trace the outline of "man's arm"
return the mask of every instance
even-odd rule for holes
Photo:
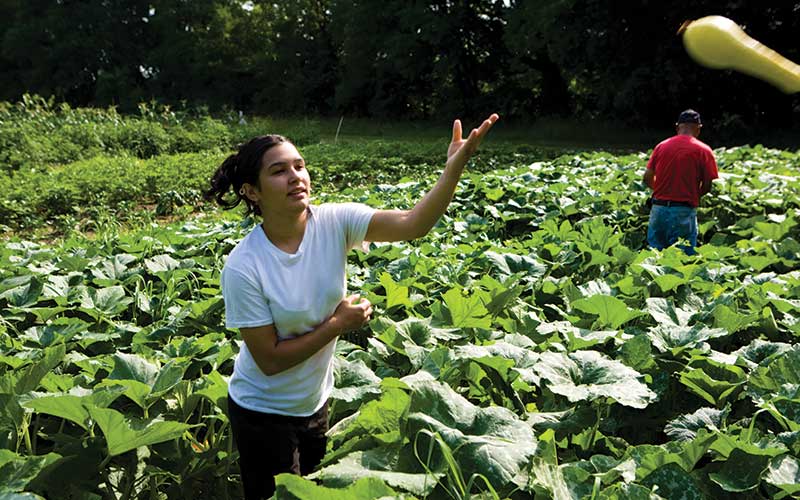
[[[715,158],[710,151],[706,156],[702,171],[703,173],[699,187],[699,192],[701,196],[711,192],[712,181],[718,177],[718,170]]]
[[[642,180],[651,190],[655,190],[656,164],[657,158],[656,158],[659,153],[660,147],[659,143],[653,150],[648,160],[644,174]]]
[[[654,169],[648,167],[645,171],[643,177],[643,181],[650,189],[654,189],[655,173]]]
[[[711,187],[712,179],[708,179],[708,180],[705,179],[699,183],[699,190],[700,196],[702,196],[710,192],[711,191]]]

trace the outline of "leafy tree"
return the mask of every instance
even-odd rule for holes
[[[140,1],[105,0],[101,2],[82,0],[52,2],[43,0],[21,1],[6,0],[2,5],[3,19],[8,20],[2,33],[2,61],[5,72],[11,70],[18,85],[15,89],[16,96],[27,90],[46,95],[53,95],[74,103],[87,104],[95,102],[97,88],[101,89],[107,100],[111,100],[116,96],[136,94],[142,83],[142,76],[139,70],[144,34],[142,24],[149,8],[148,2]]]
[[[487,104],[494,90],[493,81],[502,70],[506,52],[502,44],[502,3],[485,0],[418,2],[360,0],[355,2],[335,2],[333,9],[333,29],[334,41],[339,49],[340,78],[336,93],[336,102],[341,109],[357,113],[385,116],[429,116],[475,109]]]
[[[247,47],[248,52],[252,49],[256,87],[252,101],[257,110],[264,112],[285,111],[293,113],[328,113],[332,109],[336,79],[336,53],[330,32],[331,14],[329,0],[298,0],[293,2],[273,3],[265,2],[254,6],[249,23],[255,28],[259,27],[263,29],[255,39],[258,43],[253,47]],[[270,48],[266,50],[257,46],[266,43]]]
[[[418,118],[479,114],[489,108],[510,117],[577,116],[668,129],[678,109],[696,106],[706,118],[708,133],[714,137],[745,136],[761,127],[784,128],[800,122],[800,100],[746,75],[703,68],[689,58],[676,31],[685,20],[720,13],[744,25],[748,33],[793,60],[800,61],[800,48],[795,35],[800,29],[800,2],[794,0],[763,5],[733,0],[701,0],[679,7],[654,0],[433,0],[428,2],[391,0],[289,0],[282,2],[259,0],[55,0],[0,0],[0,99],[16,100],[28,92],[79,105],[117,105],[123,110],[134,110],[139,102],[153,100],[219,109],[232,108],[260,113],[317,114],[346,113],[373,117]]]
[[[679,109],[692,106],[702,110],[712,124],[731,126],[768,120],[770,124],[786,125],[792,121],[793,100],[766,84],[745,75],[702,68],[687,56],[677,32],[683,21],[713,14],[724,15],[744,24],[751,35],[788,56],[797,58],[800,48],[795,41],[787,38],[798,29],[796,11],[800,4],[788,2],[768,7],[736,1],[699,1],[676,8],[673,4],[651,0],[610,2],[601,0],[548,0],[533,2],[523,0],[511,4],[509,42],[519,47],[527,44],[531,53],[538,54],[544,51],[560,70],[572,96],[575,113],[642,124],[670,124]]]

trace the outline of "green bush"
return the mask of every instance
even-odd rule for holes
[[[121,219],[139,214],[166,215],[189,211],[199,202],[214,169],[237,145],[259,135],[278,133],[289,137],[306,157],[316,189],[337,189],[366,184],[393,184],[405,178],[439,173],[446,162],[447,135],[433,141],[407,137],[402,140],[367,140],[342,137],[332,143],[322,141],[324,129],[332,136],[337,124],[314,119],[297,120],[242,116],[231,112],[215,118],[203,110],[179,111],[152,103],[141,103],[138,116],[122,116],[115,109],[75,108],[36,96],[25,95],[19,103],[0,102],[0,219],[0,227],[18,231],[52,226],[67,227],[77,220],[93,217],[93,211],[104,211]],[[532,148],[521,151],[514,147],[485,144],[469,169],[476,172],[554,157],[561,151]]]
[[[0,171],[8,172],[69,163],[103,154],[127,154],[142,158],[150,158],[162,154],[224,149],[231,148],[237,139],[230,128],[240,126],[227,124],[199,111],[174,112],[169,107],[150,104],[140,105],[140,116],[122,116],[112,107],[105,109],[75,108],[36,96],[26,96],[18,103],[0,102]]]
[[[199,194],[206,188],[213,169],[221,162],[223,154],[210,152],[202,152],[160,156],[145,160],[129,156],[101,156],[69,164],[62,167],[53,167],[44,172],[33,170],[21,170],[7,176],[0,176],[0,192],[4,193],[0,203],[0,218],[9,228],[28,229],[55,221],[59,216],[71,215],[75,216],[88,209],[102,208],[114,211],[124,204],[127,208],[129,202],[139,203],[140,207],[157,204],[163,193],[172,191],[181,194],[183,200],[199,201]]]

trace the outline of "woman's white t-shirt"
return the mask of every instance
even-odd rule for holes
[[[257,327],[274,324],[280,339],[290,339],[307,333],[331,316],[346,293],[346,252],[362,243],[375,210],[363,204],[346,203],[311,206],[304,237],[296,253],[290,254],[281,250],[269,241],[259,224],[231,252],[222,271],[221,284],[225,305],[227,328]],[[229,384],[229,396],[240,406],[255,411],[294,416],[310,416],[321,408],[331,393],[334,381],[332,363],[335,346],[335,339],[306,360],[280,373],[268,376],[261,372],[244,342],[235,362],[234,372]]]

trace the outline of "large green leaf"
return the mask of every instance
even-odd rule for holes
[[[764,481],[782,490],[790,495],[795,495],[800,492],[800,461],[796,458],[787,454],[772,459],[763,477]]]
[[[667,464],[677,464],[683,471],[691,471],[706,454],[710,448],[716,444],[719,434],[711,433],[703,429],[698,429],[695,439],[679,442],[671,441],[659,446],[645,444],[627,448],[624,457],[633,459],[637,463],[636,478],[641,479],[662,468]]]
[[[785,343],[765,341],[760,339],[754,339],[751,343],[731,353],[739,357],[749,368],[753,369],[762,364],[766,364],[779,355],[792,348],[790,344]]]
[[[533,426],[535,430],[540,431],[547,429],[553,429],[559,439],[586,431],[596,423],[597,418],[596,413],[592,408],[587,405],[580,406],[559,412],[530,412],[528,418],[528,422]]]
[[[199,383],[199,387],[194,390],[195,394],[206,398],[217,406],[225,411],[227,410],[227,405],[228,383],[218,371],[214,370],[203,378]]]
[[[161,367],[156,362],[152,362],[136,354],[116,353],[114,357],[114,370],[108,375],[108,380],[132,380],[150,386],[150,393],[154,395],[162,394],[172,388],[182,379],[185,368],[185,364],[171,360]]]
[[[688,349],[699,348],[704,346],[705,342],[711,339],[727,336],[729,332],[720,328],[709,328],[699,323],[692,326],[676,325],[659,325],[651,328],[646,332],[653,346],[662,352],[671,352],[677,354]]]
[[[653,365],[654,361],[652,349],[652,344],[648,336],[642,334],[638,334],[626,340],[619,349],[618,359],[630,367],[638,371],[642,371],[647,369]]]
[[[712,314],[714,318],[714,327],[725,329],[728,333],[732,334],[749,327],[757,323],[759,319],[758,314],[743,314],[736,312],[729,307],[723,304],[718,304],[713,310]]]
[[[45,325],[34,326],[28,329],[21,337],[32,342],[42,347],[48,347],[59,342],[63,343],[68,341],[74,336],[87,328],[88,323],[75,318],[67,318],[61,317]]]
[[[604,327],[617,329],[624,324],[644,314],[630,308],[621,300],[615,297],[606,295],[595,295],[588,298],[580,299],[571,303],[571,308],[587,313],[597,315],[597,322],[601,328]]]
[[[123,394],[127,397],[143,410],[147,410],[150,405],[148,400],[151,394],[152,387],[144,383],[134,380],[114,380],[106,378],[97,387],[120,388],[123,390]]]
[[[379,394],[381,391],[379,385],[381,379],[361,360],[350,362],[342,358],[334,358],[335,387],[331,395],[331,398],[349,402],[360,400],[368,394]]]
[[[458,346],[436,370],[430,370],[439,380],[453,386],[468,385],[471,389],[463,395],[475,399],[490,399],[499,405],[515,409],[521,412],[525,411],[524,405],[515,389],[529,388],[531,384],[538,384],[538,378],[530,367],[535,363],[535,356],[529,356],[526,349],[504,343],[499,343],[486,346]],[[433,361],[435,357],[434,353],[425,361]],[[423,368],[430,369],[431,363],[426,363]],[[516,353],[517,359],[512,359]],[[532,388],[525,392],[532,392]]]
[[[12,306],[22,308],[33,306],[37,303],[42,293],[43,287],[43,282],[39,277],[32,275],[23,275],[9,278],[0,283],[0,299],[4,299]]]
[[[20,433],[25,415],[25,410],[19,405],[18,396],[11,394],[0,394],[0,451],[5,448],[12,449],[19,445]]]
[[[774,357],[768,365],[757,368],[750,376],[748,380],[748,385],[758,393],[766,395],[780,391],[783,386],[787,385],[796,386],[800,385],[800,346],[794,346],[793,348],[782,353]]]
[[[53,453],[49,453],[45,455],[33,456],[22,456],[14,454],[8,450],[1,450],[5,452],[5,456],[0,457],[0,494],[8,494],[20,492],[27,488],[28,484],[32,481],[49,465],[61,458],[59,454]]]
[[[409,298],[409,291],[408,287],[397,284],[392,278],[389,273],[385,272],[381,274],[379,281],[384,288],[386,300],[386,310],[396,306],[401,306],[412,307],[413,305]]]
[[[326,500],[375,500],[383,498],[404,498],[379,479],[374,477],[366,477],[360,478],[345,487],[335,489],[317,485],[314,482],[292,474],[280,474],[275,477],[276,487],[276,497],[288,500],[309,500],[313,499]]]
[[[449,312],[451,325],[457,328],[491,328],[491,323],[488,311],[478,296],[474,294],[470,296],[464,295],[463,290],[459,288],[452,288],[442,296],[443,300]]]
[[[664,433],[678,441],[692,441],[697,435],[698,430],[703,429],[711,431],[716,431],[720,429],[729,412],[728,409],[721,410],[703,407],[691,414],[683,415],[670,421],[665,427]]]
[[[658,298],[648,298],[646,301],[648,313],[653,317],[657,324],[676,326],[688,326],[691,318],[698,311],[691,309],[686,309],[675,306],[670,299]]]
[[[642,484],[656,491],[659,496],[670,499],[693,500],[706,500],[705,496],[702,492],[693,478],[679,466],[675,463],[668,463],[652,472],[640,481]]]
[[[534,368],[539,359],[539,355],[525,348],[519,347],[506,342],[501,341],[495,343],[482,346],[471,345],[457,346],[453,349],[453,360],[465,360],[488,361],[490,358],[497,357],[513,361],[509,366],[511,371],[518,374],[522,380],[529,384],[535,385],[539,385],[539,378]]]
[[[101,286],[110,286],[122,282],[135,272],[129,266],[138,259],[132,255],[124,253],[118,253],[99,263],[99,265],[91,270],[95,282]]]
[[[709,478],[720,486],[726,491],[733,492],[742,492],[754,489],[758,487],[761,481],[761,476],[768,467],[770,462],[770,457],[762,455],[756,455],[750,454],[736,447],[732,452],[720,470],[709,474]]]
[[[94,406],[86,406],[92,419],[101,429],[106,440],[109,455],[115,456],[140,447],[177,439],[192,426],[184,423],[151,419],[147,420],[140,420],[133,418],[127,418],[121,413],[113,409],[105,409]]]
[[[168,254],[163,254],[161,255],[157,255],[151,258],[145,260],[145,266],[148,271],[154,274],[167,273],[180,267],[180,263]]]
[[[384,380],[382,386],[382,393],[379,399],[370,401],[361,407],[357,412],[333,426],[329,432],[334,449],[334,453],[326,455],[324,463],[330,463],[355,450],[367,449],[377,446],[402,442],[404,435],[404,426],[410,403],[410,398],[406,391],[405,384]]]
[[[322,480],[325,485],[343,488],[353,483],[353,481],[368,478],[378,479],[392,487],[408,491],[416,495],[426,496],[432,493],[443,473],[426,472],[421,468],[421,464],[416,464],[414,472],[406,472],[410,464],[403,464],[404,458],[401,454],[408,453],[397,448],[374,448],[366,451],[358,451],[351,453],[336,463],[320,470],[315,476]],[[404,457],[407,462],[409,457]]]
[[[593,478],[605,486],[613,483],[621,479],[626,483],[632,482],[635,478],[636,462],[630,458],[619,459],[606,455],[599,454],[591,456],[588,460],[581,460],[571,463],[566,467],[574,467],[590,473]]]
[[[679,266],[673,267],[671,266],[659,265],[652,263],[655,260],[651,258],[638,265],[650,274],[653,280],[662,292],[670,292],[679,286],[688,282],[692,273],[691,266]]]
[[[87,289],[87,293],[83,298],[80,307],[90,314],[97,312],[106,316],[113,316],[127,309],[128,305],[133,302],[133,297],[127,297],[123,287],[118,285],[110,287],[97,289],[91,287]]]
[[[530,477],[530,483],[526,485],[526,489],[536,494],[535,498],[551,498],[555,500],[569,500],[580,499],[591,494],[593,479],[589,472],[571,464],[558,465],[547,463],[538,458],[533,461]]]
[[[400,321],[394,321],[387,317],[376,318],[372,325],[373,330],[382,341],[398,352],[408,355],[407,349],[409,345],[415,346],[434,347],[440,342],[460,339],[465,336],[460,330],[452,328],[439,328],[431,326],[431,318],[410,317]]]
[[[174,360],[170,360],[161,367],[155,380],[152,385],[151,396],[155,397],[163,394],[170,390],[182,380],[186,367],[186,363],[177,362]]]
[[[529,255],[520,255],[508,253],[501,254],[493,251],[488,251],[483,254],[503,276],[510,276],[519,273],[524,273],[525,276],[532,279],[537,279],[546,273],[547,267],[533,256]]]
[[[465,479],[475,474],[483,474],[496,488],[512,483],[522,486],[525,480],[524,472],[537,448],[537,441],[530,426],[521,420],[508,409],[494,406],[485,408],[476,407],[446,385],[432,380],[420,380],[412,383],[412,396],[408,419],[408,434],[411,439],[420,438],[419,432],[425,430],[438,434],[452,451]],[[429,449],[422,442],[419,449]]]
[[[571,402],[590,401],[605,398],[611,398],[623,405],[638,408],[644,408],[656,399],[656,394],[640,381],[641,374],[623,364],[595,351],[579,351],[572,353],[562,353],[548,352],[542,353],[535,369],[551,391],[564,396]]]
[[[23,394],[30,391],[36,390],[44,376],[60,364],[66,353],[66,349],[64,344],[60,344],[53,347],[46,348],[42,352],[41,359],[34,363],[26,366],[21,369],[3,374],[0,378],[0,394]]]
[[[720,456],[727,458],[736,450],[750,455],[772,457],[780,456],[788,451],[787,446],[773,435],[769,434],[763,435],[759,435],[758,429],[749,430],[747,435],[739,435],[728,433],[720,433],[716,434],[716,440],[711,444],[711,449]]]
[[[23,406],[32,409],[36,412],[56,416],[70,421],[87,430],[90,417],[86,405],[90,405],[105,408],[124,392],[124,388],[117,386],[99,388],[93,391],[77,391],[73,394],[52,395],[37,397],[24,402]]]
[[[710,403],[720,407],[737,394],[745,383],[746,376],[743,370],[736,366],[717,362],[710,359],[704,359],[696,362],[680,373],[680,381],[695,393]]]

